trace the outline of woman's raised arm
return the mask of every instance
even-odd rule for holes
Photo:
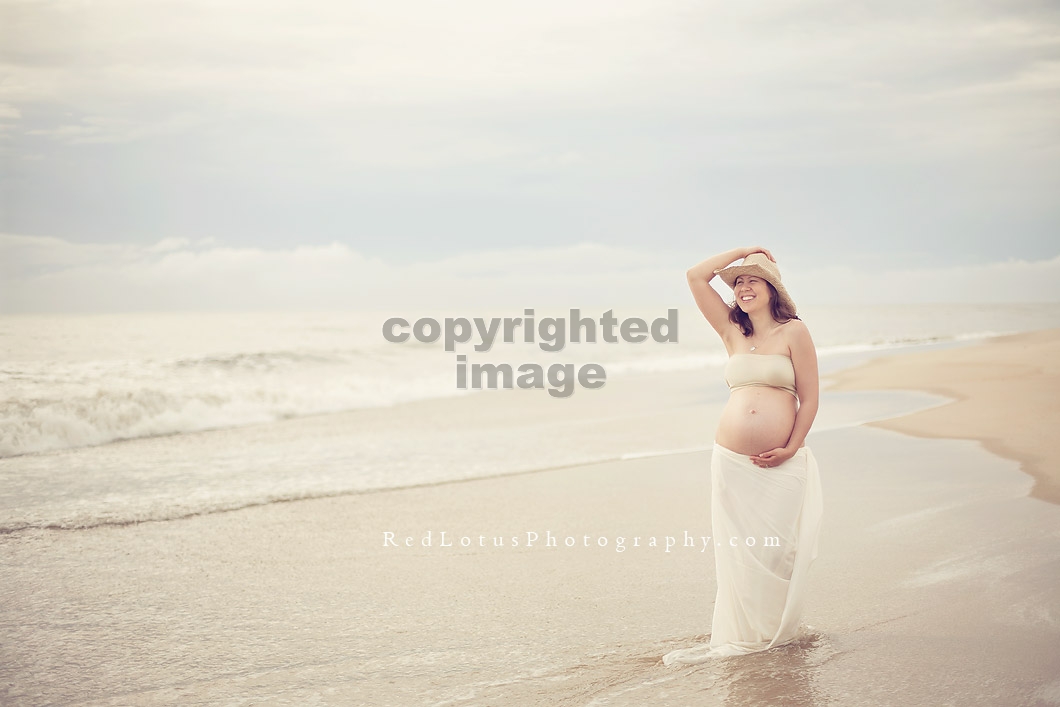
[[[776,261],[768,250],[758,247],[738,248],[710,257],[689,269],[686,274],[688,283],[698,307],[715,331],[724,339],[730,330],[729,317],[729,307],[710,284],[717,271],[740,259],[744,258],[753,253],[762,252],[771,260]]]

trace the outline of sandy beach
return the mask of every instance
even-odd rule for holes
[[[996,338],[976,346],[877,359],[859,367],[832,376],[833,390],[914,389],[931,392],[953,399],[952,403],[892,419],[870,423],[883,428],[918,436],[977,440],[993,453],[1020,462],[1021,468],[1036,479],[1031,496],[1054,503],[1060,503],[1060,467],[1051,456],[1052,434],[1060,416],[1060,336],[1055,329]]]
[[[452,483],[273,504],[168,521],[71,531],[31,530],[0,538],[4,579],[0,593],[0,702],[13,705],[312,704],[343,705],[937,705],[1060,705],[1060,531],[1060,513],[1045,454],[1046,426],[1056,419],[1056,357],[1060,333],[1051,330],[933,351],[903,352],[827,376],[822,401],[828,422],[808,438],[820,463],[826,505],[820,555],[812,570],[803,641],[767,653],[684,668],[661,665],[664,652],[708,638],[714,589],[712,553],[694,540],[710,533],[708,452],[704,449]],[[692,392],[671,409],[616,408],[614,424],[666,438],[668,448],[707,446],[717,409]],[[517,392],[484,400],[434,401],[398,406],[396,415],[445,414],[446,424],[459,426],[463,415],[491,418],[521,405]],[[688,390],[687,373],[646,376],[611,388],[635,403],[660,390]],[[906,397],[909,388],[958,401],[866,426],[858,422],[926,405],[923,393]]]

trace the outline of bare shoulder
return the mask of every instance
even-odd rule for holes
[[[791,349],[808,347],[813,348],[814,345],[808,328],[802,320],[798,319],[792,319],[783,325],[783,329],[787,343]]]
[[[810,332],[804,321],[800,319],[792,319],[787,322],[784,327],[788,335],[810,337]]]

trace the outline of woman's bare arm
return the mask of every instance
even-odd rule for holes
[[[775,466],[793,457],[804,444],[819,409],[819,374],[816,350],[808,329],[801,320],[792,320],[788,326],[793,327],[789,341],[789,348],[794,369],[799,402],[799,406],[787,444],[783,447],[768,451],[750,458],[759,466]]]
[[[790,349],[796,380],[796,388],[799,400],[799,407],[791,435],[786,446],[793,453],[803,446],[814,421],[819,408],[819,372],[816,350],[808,329],[801,321],[795,320],[799,327],[794,331]]]
[[[753,247],[749,248],[738,248],[710,257],[689,269],[686,274],[689,286],[693,294],[696,304],[707,320],[724,340],[732,328],[728,318],[730,309],[710,283],[717,271],[740,259],[757,252],[762,252],[771,260],[775,261],[771,253],[764,248]]]

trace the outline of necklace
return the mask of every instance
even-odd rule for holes
[[[752,344],[749,350],[750,352],[754,352],[757,348],[757,344]],[[767,334],[767,336],[773,332],[779,326],[774,326]],[[752,342],[757,336],[757,332],[751,336]]]

